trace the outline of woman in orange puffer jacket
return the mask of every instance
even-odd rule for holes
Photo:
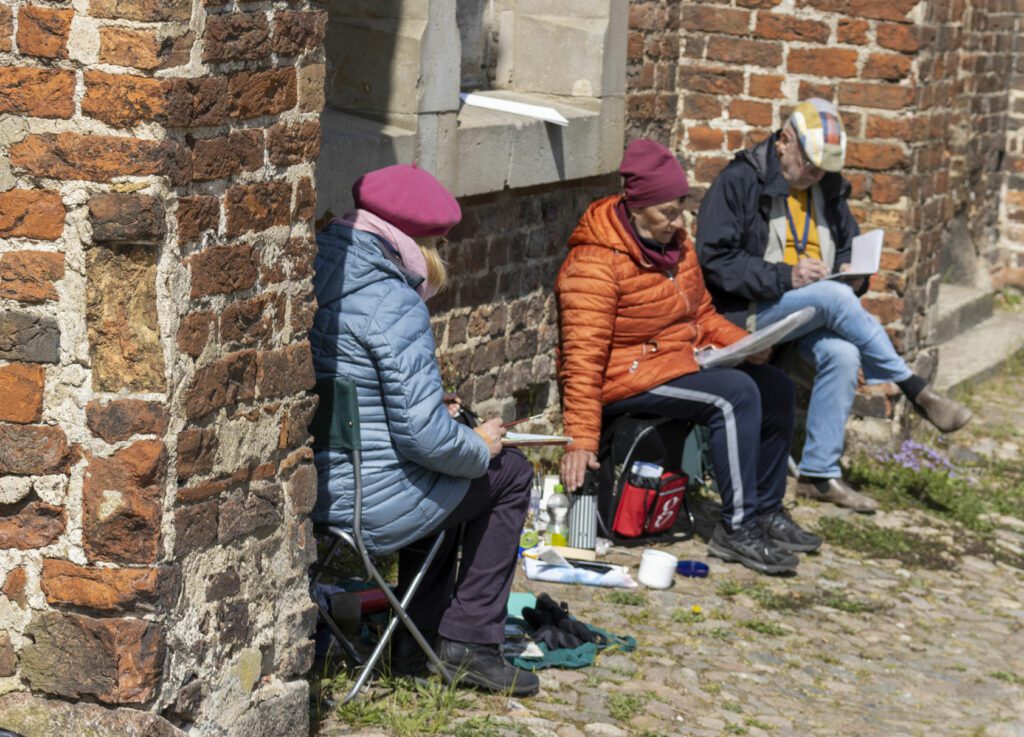
[[[793,384],[782,372],[766,364],[768,350],[737,368],[700,370],[693,354],[704,347],[729,345],[747,334],[715,311],[703,281],[692,242],[683,229],[683,200],[689,191],[686,174],[670,151],[654,141],[636,140],[629,145],[620,168],[626,193],[598,200],[589,207],[569,240],[569,253],[555,282],[560,312],[559,378],[562,389],[565,433],[574,439],[562,460],[562,479],[571,491],[581,485],[586,468],[595,468],[602,420],[627,412],[659,415],[708,425],[715,477],[722,497],[722,518],[709,543],[709,553],[767,573],[786,573],[797,567],[796,553],[816,550],[822,541],[796,525],[782,506],[786,476],[786,464],[793,428]]]

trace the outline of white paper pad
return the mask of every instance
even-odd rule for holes
[[[502,438],[502,443],[506,445],[564,445],[572,442],[572,438],[565,436],[540,434],[522,433],[510,431]]]
[[[702,369],[737,366],[748,358],[782,341],[792,332],[810,321],[816,314],[815,307],[806,307],[765,328],[757,330],[733,344],[721,349],[704,349],[695,354],[696,361]]]
[[[850,270],[830,275],[827,279],[843,279],[870,276],[876,273],[880,266],[880,260],[884,237],[884,231],[880,229],[875,229],[854,238],[851,243],[851,255]]]

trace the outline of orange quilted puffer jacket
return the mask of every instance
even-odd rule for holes
[[[698,371],[694,350],[710,345],[726,346],[748,334],[715,311],[706,289],[692,241],[682,232],[676,237],[685,237],[680,262],[673,272],[656,271],[644,258],[637,241],[615,212],[621,194],[599,200],[590,205],[569,240],[569,253],[558,274],[556,286],[560,315],[559,379],[563,394],[564,430],[574,441],[569,450],[598,450],[603,405],[641,393],[680,376]]]

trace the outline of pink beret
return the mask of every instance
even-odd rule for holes
[[[462,219],[459,203],[434,176],[415,165],[398,164],[372,171],[359,178],[353,186],[352,192],[356,207],[366,210],[382,218],[411,237],[432,236],[443,236]]]
[[[624,181],[625,197],[627,206],[636,209],[667,202],[686,196],[689,192],[688,180],[685,172],[673,154],[664,146],[654,141],[643,139],[638,139],[631,142],[626,149],[619,171]]]

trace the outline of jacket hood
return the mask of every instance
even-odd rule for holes
[[[616,211],[617,206],[623,201],[622,195],[613,195],[593,202],[587,209],[571,235],[568,244],[569,249],[579,246],[599,246],[626,254],[641,266],[650,268],[652,266],[644,256],[636,239],[627,227],[621,221]]]
[[[419,278],[405,271],[400,264],[389,258],[387,245],[376,235],[337,223],[333,223],[317,235],[318,252],[314,269],[314,289],[318,304],[323,305],[351,294],[377,282],[396,279],[414,289]]]
[[[763,194],[772,197],[788,196],[790,189],[789,184],[783,176],[775,145],[781,133],[781,128],[764,141],[752,147],[740,151],[735,158],[750,165],[754,170],[763,187]],[[849,183],[837,172],[829,172],[820,180],[819,185],[825,198],[831,200],[841,196],[848,196]]]

